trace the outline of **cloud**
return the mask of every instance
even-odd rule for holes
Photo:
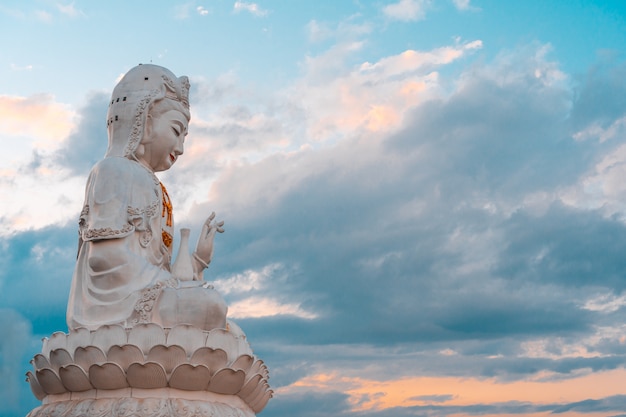
[[[549,282],[541,282],[533,260],[540,248],[530,242],[545,241],[545,235],[528,237],[529,252],[522,251],[523,230],[540,232],[546,225],[583,232],[577,225],[581,215],[590,221],[589,237],[605,227],[623,231],[619,224],[559,205],[556,195],[548,194],[546,208],[536,213],[526,197],[542,190],[550,191],[580,174],[585,168],[574,158],[558,167],[545,162],[558,154],[575,155],[562,124],[568,113],[568,95],[560,85],[547,84],[533,75],[538,63],[528,59],[526,66],[519,66],[503,80],[494,69],[463,74],[456,90],[448,96],[438,89],[439,80],[434,80],[430,98],[396,105],[405,114],[392,131],[365,130],[322,148],[306,147],[265,157],[253,163],[239,164],[223,169],[213,184],[209,202],[197,204],[189,219],[196,222],[215,204],[227,216],[228,232],[219,240],[225,253],[232,253],[220,267],[236,271],[239,264],[254,271],[276,262],[293,271],[299,279],[273,288],[273,299],[295,301],[319,319],[297,325],[311,329],[303,336],[313,344],[316,340],[403,343],[431,340],[467,340],[478,337],[499,338],[513,333],[527,337],[561,331],[574,333],[588,331],[592,313],[581,308],[583,289],[572,288],[555,294],[553,288],[563,284],[558,274]],[[421,76],[423,68],[453,61],[474,47],[472,43],[411,55],[405,67],[398,65],[401,56],[387,57],[367,66],[366,76],[355,70],[340,79],[361,78],[371,82],[354,83],[350,94],[372,94],[362,101],[370,102],[394,89],[378,89],[382,79],[398,89],[397,75],[411,81]],[[598,265],[588,273],[599,274],[604,244],[585,261]],[[354,111],[356,100],[337,104],[333,117],[340,117],[342,111]],[[562,268],[582,256],[576,250],[556,260]],[[307,113],[315,124],[319,119],[319,102],[310,101]],[[580,241],[579,237],[552,235],[557,245]],[[403,314],[399,317],[380,300],[390,300]],[[302,101],[320,92],[301,87]],[[313,84],[315,73],[307,73],[307,82]],[[509,61],[503,61],[502,68],[510,71]],[[537,274],[535,279],[524,279],[525,274]],[[357,124],[344,132],[355,132]],[[265,321],[268,330],[275,325]]]
[[[77,111],[77,125],[58,150],[56,150],[54,158],[56,163],[68,169],[72,174],[77,175],[85,176],[96,162],[104,157],[108,142],[105,122],[108,103],[108,95],[101,93],[91,93],[86,100],[86,104]]]
[[[620,394],[619,386],[615,386],[608,392],[603,392],[604,385],[591,385],[600,381],[600,376],[616,381],[624,374],[623,370],[608,375],[589,375],[564,382],[560,381],[552,383],[527,381],[501,384],[491,379],[415,377],[397,380],[374,381],[345,377],[337,373],[333,374],[315,375],[299,381],[288,389],[278,390],[277,395],[288,398],[288,402],[295,400],[301,390],[316,392],[320,395],[343,392],[348,393],[349,398],[336,398],[334,402],[336,407],[346,403],[350,405],[350,413],[345,412],[339,415],[379,416],[408,416],[418,412],[424,412],[428,415],[500,415],[504,413],[520,413],[545,412],[562,413],[568,411],[590,412],[595,411],[620,411],[626,397]],[[585,398],[600,398],[595,400],[576,401],[581,395]]]
[[[426,14],[426,10],[430,7],[430,0],[400,0],[399,2],[387,5],[383,9],[384,15],[392,19],[403,21],[414,21],[423,20]]]
[[[255,3],[249,3],[241,1],[235,1],[233,8],[234,12],[237,13],[244,11],[258,17],[263,17],[267,15],[268,11],[261,8]]]
[[[23,415],[23,410],[28,407],[34,408],[39,403],[31,393],[28,384],[24,383],[24,366],[36,351],[38,339],[33,337],[31,323],[20,314],[14,310],[0,307],[0,324],[5,334],[0,341],[0,377],[4,382],[0,397],[2,408],[2,414],[9,417]]]
[[[57,145],[69,132],[73,125],[73,113],[69,107],[61,103],[56,102],[53,96],[44,94],[27,97],[11,96],[4,95],[0,97],[0,135],[10,136],[14,138],[21,137],[27,137],[36,138],[36,144],[49,149]]]
[[[475,9],[471,4],[471,0],[452,0],[452,1],[454,5],[458,10],[463,11]]]
[[[479,40],[436,49],[428,52],[408,50],[396,55],[382,58],[375,62],[363,62],[355,67],[348,66],[347,61],[359,52],[363,46],[362,42],[355,41],[336,45],[321,55],[308,58],[305,65],[306,77],[294,86],[290,94],[295,105],[306,110],[306,136],[321,140],[331,140],[350,132],[360,129],[372,131],[392,131],[402,124],[407,109],[436,96],[440,93],[440,86],[438,69],[470,54],[483,46]]]
[[[33,69],[33,65],[28,65],[20,66],[13,63],[11,63],[10,66],[11,70],[14,71],[32,71]]]
[[[60,222],[65,222],[80,210],[86,174],[94,163],[103,156],[107,145],[106,130],[103,123],[107,104],[105,95],[96,93],[88,98],[88,103],[76,113],[57,103],[49,96],[35,96],[27,98],[15,97],[0,98],[0,108],[3,116],[0,120],[0,133],[9,136],[8,147],[11,157],[0,167],[0,191],[12,195],[12,199],[0,202],[3,223],[5,227],[0,235],[10,235],[16,231],[43,227]],[[78,119],[78,125],[74,128],[74,118]],[[28,148],[25,144],[31,145],[30,154]]]
[[[57,3],[56,6],[60,13],[67,16],[71,18],[83,17],[87,16],[86,15],[82,10],[76,9],[74,2],[71,3],[67,4],[65,4]]]
[[[205,16],[209,14],[211,12],[205,8],[201,6],[198,6],[196,9],[197,13],[201,15],[201,16]]]
[[[266,300],[277,300],[272,309],[288,313],[275,316],[265,310],[244,312],[238,321],[270,366],[280,402],[267,406],[275,416],[290,412],[282,407],[299,407],[301,391],[315,392],[324,403],[307,411],[313,416],[332,408],[334,415],[426,415],[548,412],[584,399],[617,395],[620,391],[591,393],[582,388],[622,378],[624,368],[621,290],[620,271],[624,224],[600,212],[562,202],[562,192],[578,182],[610,149],[611,138],[599,145],[593,140],[575,140],[569,117],[574,97],[542,45],[507,53],[486,64],[474,63],[466,72],[451,65],[470,55],[481,44],[469,43],[384,57],[368,64],[338,66],[334,76],[311,65],[296,84],[302,111],[311,127],[319,123],[329,102],[335,106],[329,117],[340,118],[358,108],[360,100],[320,102],[315,94],[326,94],[345,81],[349,95],[362,95],[364,103],[395,96],[402,86],[449,64],[446,74],[432,78],[424,96],[393,104],[400,117],[387,129],[367,129],[367,123],[356,123],[320,145],[307,130],[283,150],[221,167],[209,192],[193,209],[186,221],[199,224],[204,213],[217,207],[227,221],[227,232],[220,237],[209,275],[237,309],[272,305]],[[231,100],[236,88],[214,88],[216,109]],[[233,112],[246,121],[255,104]],[[232,156],[246,154],[244,142],[235,142]],[[249,132],[264,132],[259,125],[249,125]],[[286,113],[271,113],[279,121]],[[297,308],[312,316],[297,315]]]

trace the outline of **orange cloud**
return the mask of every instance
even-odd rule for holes
[[[23,136],[32,137],[38,140],[38,144],[44,146],[59,142],[67,136],[73,126],[72,120],[74,113],[66,106],[55,101],[52,95],[43,94],[26,97],[0,95],[0,134],[12,136]]]
[[[537,404],[551,404],[568,403],[591,399],[596,399],[614,395],[624,395],[626,391],[623,383],[626,379],[626,369],[617,369],[609,371],[590,373],[564,380],[528,380],[504,382],[492,378],[488,379],[452,377],[411,377],[385,381],[380,381],[355,377],[340,377],[337,373],[312,375],[298,381],[283,390],[313,389],[345,392],[349,397],[354,411],[382,410],[394,407],[404,407],[440,404],[459,406],[498,403],[513,401]],[[432,400],[435,396],[444,399],[436,403]],[[524,415],[528,417],[534,415],[545,415],[546,413]],[[600,417],[608,414],[595,414]]]

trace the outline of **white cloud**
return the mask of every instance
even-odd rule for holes
[[[323,41],[330,38],[333,34],[332,30],[327,24],[319,22],[315,20],[311,20],[306,26],[308,34],[309,40],[313,42],[318,42]]]
[[[247,270],[229,277],[219,279],[214,281],[214,285],[222,294],[241,293],[246,293],[252,291],[258,291],[265,287],[268,282],[271,282],[272,277],[279,271],[285,267],[281,263],[267,265],[258,270]]]
[[[390,18],[403,21],[414,21],[421,20],[425,18],[427,8],[430,6],[430,0],[400,0],[399,2],[388,5],[383,8],[383,13]]]
[[[292,316],[305,319],[314,319],[318,317],[317,314],[307,311],[296,303],[281,303],[280,301],[264,297],[257,297],[252,297],[237,301],[229,305],[228,313],[229,317],[236,319],[247,318],[255,318],[279,316]]]
[[[242,12],[243,11],[248,12],[258,17],[262,17],[267,15],[268,11],[261,8],[255,3],[249,3],[241,1],[235,1],[233,8],[236,13]]]
[[[14,71],[32,71],[33,67],[31,64],[22,66],[12,63],[10,65],[11,70]]]
[[[454,2],[453,3],[458,10],[468,10],[472,8],[471,3],[470,5],[471,0],[451,0]]]
[[[608,293],[592,297],[584,303],[583,308],[587,310],[608,313],[614,312],[620,309],[626,305],[626,293],[618,296],[612,293]]]
[[[85,14],[83,11],[76,9],[74,2],[67,4],[63,4],[59,3],[56,5],[57,9],[63,14],[69,17],[74,18],[85,16]]]
[[[209,14],[209,11],[205,8],[202,6],[198,6],[196,9],[197,13],[201,15],[201,16],[205,16]]]
[[[38,229],[46,226],[63,223],[76,217],[82,205],[85,177],[69,177],[68,172],[43,165],[33,172],[25,173],[19,170],[7,169],[0,171],[0,193],[4,195],[11,195],[11,199],[1,199],[0,204],[0,212],[2,213],[4,226],[0,232],[0,236],[7,236],[19,231]]]
[[[306,77],[293,88],[292,96],[294,101],[307,111],[307,121],[308,137],[319,140],[325,140],[361,129],[372,131],[386,131],[395,129],[401,125],[406,110],[440,93],[438,67],[447,65],[482,47],[482,42],[478,40],[472,42],[439,48],[427,52],[408,50],[396,55],[384,57],[373,63],[365,62],[354,68],[344,68],[347,59],[361,50],[363,44],[359,42],[340,44],[332,48],[322,55],[308,58],[305,64]]]

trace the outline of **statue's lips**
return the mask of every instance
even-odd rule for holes
[[[173,164],[176,160],[176,156],[174,154],[170,154],[170,159]]]

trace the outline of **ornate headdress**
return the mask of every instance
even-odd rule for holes
[[[116,86],[113,92],[107,115],[107,124],[109,143],[106,156],[122,156],[128,158],[135,158],[134,154],[142,139],[147,115],[154,102],[164,99],[169,99],[179,103],[181,112],[189,119],[189,79],[185,76],[177,77],[169,70],[160,66],[149,64],[141,64],[128,71]]]

